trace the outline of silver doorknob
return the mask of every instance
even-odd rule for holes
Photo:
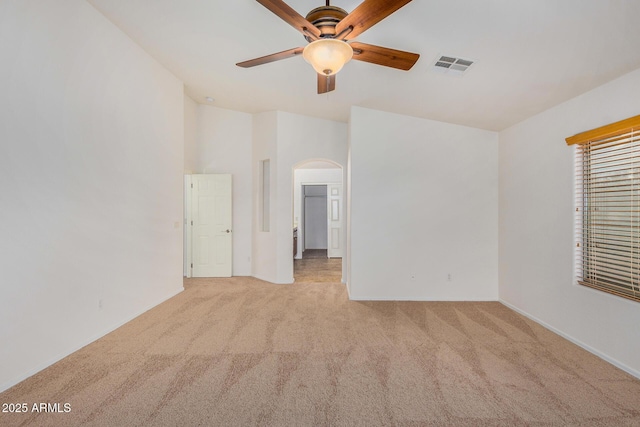
[[[226,233],[230,233],[232,231],[228,229],[227,228]]]

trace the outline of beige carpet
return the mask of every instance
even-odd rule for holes
[[[186,281],[186,291],[0,395],[0,403],[69,402],[71,413],[0,414],[0,425],[73,426],[364,426],[390,425],[405,426],[536,426],[640,426],[640,381],[497,303],[349,302],[343,284],[318,284],[274,285],[249,278],[226,279],[194,279]]]

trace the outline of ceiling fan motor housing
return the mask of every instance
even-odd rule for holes
[[[347,11],[335,6],[322,6],[312,10],[307,14],[306,19],[320,30],[322,38],[334,38],[336,34],[335,28],[338,23],[348,15]],[[314,41],[310,37],[304,36],[307,41],[310,42]]]

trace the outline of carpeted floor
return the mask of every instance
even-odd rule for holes
[[[403,302],[349,302],[344,285],[333,283],[274,285],[250,278],[185,280],[186,291],[0,395],[0,403],[69,402],[70,413],[0,414],[0,425],[69,426],[371,426],[382,425],[413,426],[640,426],[640,381],[497,303]]]

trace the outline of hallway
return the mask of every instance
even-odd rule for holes
[[[307,249],[303,254],[303,258],[294,260],[294,275],[295,283],[340,283],[342,276],[342,258],[327,258],[327,251],[320,249]]]

